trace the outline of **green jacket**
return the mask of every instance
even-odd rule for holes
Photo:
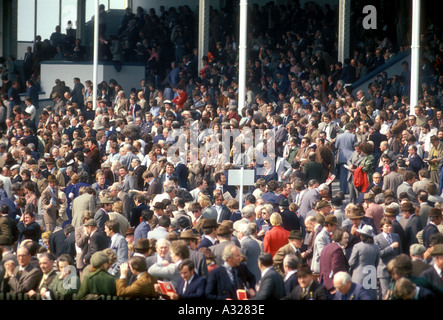
[[[81,284],[80,289],[78,293],[77,299],[79,300],[85,298],[88,294],[109,296],[116,296],[116,278],[104,270],[98,269],[86,275]]]

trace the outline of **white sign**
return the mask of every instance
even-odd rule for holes
[[[255,171],[253,170],[246,170],[237,169],[233,170],[228,170],[228,182],[230,186],[250,186],[254,185],[255,181]]]

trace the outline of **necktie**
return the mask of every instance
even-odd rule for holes
[[[188,281],[185,281],[185,283],[183,289],[183,295],[185,293],[188,285]]]
[[[391,245],[392,243],[392,237],[389,233],[388,238],[388,244]]]
[[[303,288],[301,299],[304,300],[306,300],[308,294],[307,289],[308,288]]]

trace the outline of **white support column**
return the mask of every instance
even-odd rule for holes
[[[350,50],[349,46],[350,40],[350,12],[351,0],[339,0],[339,17],[338,40],[338,61],[343,63],[345,59],[349,57],[349,50]]]
[[[97,109],[96,108],[97,95],[98,77],[98,62],[99,40],[99,0],[95,0],[95,5],[94,26],[94,44],[93,65],[93,84],[94,88],[93,93],[93,110]]]
[[[198,71],[203,67],[202,62],[202,57],[208,54],[209,46],[209,5],[206,0],[199,0],[199,23],[198,46]]]
[[[238,88],[239,86],[238,95],[238,112],[240,115],[245,105],[246,95],[246,78],[247,56],[247,38],[248,14],[248,0],[240,0],[240,24],[239,47],[239,71]]]
[[[419,72],[420,68],[419,66],[420,44],[420,12],[421,0],[412,0],[412,30],[411,53],[411,68],[410,91],[410,113],[415,114],[414,108],[418,102],[419,80]]]

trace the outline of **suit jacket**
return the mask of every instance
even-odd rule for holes
[[[108,213],[102,208],[101,208],[95,213],[94,218],[95,222],[96,221],[98,229],[102,232],[104,232],[104,229],[106,221],[110,220],[109,219]]]
[[[280,248],[276,253],[273,258],[274,266],[275,270],[277,270],[280,274],[280,275],[284,276],[285,272],[284,271],[283,265],[283,261],[286,255],[290,254],[294,254],[300,259],[300,263],[302,261],[301,254],[299,250],[295,251],[293,246],[292,245],[288,243]]]
[[[176,288],[179,298],[179,300],[200,299],[205,299],[206,279],[198,274],[194,273],[194,275],[190,283],[187,284],[185,292],[184,289],[185,282],[183,278],[180,279]]]
[[[209,248],[213,253],[215,257],[217,266],[218,265],[222,265],[224,261],[222,257],[223,256],[223,252],[226,247],[230,245],[235,244],[233,241],[221,241],[220,243],[212,245]]]
[[[86,264],[90,264],[90,259],[95,252],[101,251],[109,247],[109,238],[102,232],[98,229],[89,237],[89,244],[87,250],[87,251],[84,256],[84,257]]]
[[[173,284],[174,288],[177,288],[178,284],[181,278],[182,279],[176,263],[170,263],[169,265],[165,266],[161,263],[154,263],[148,270],[148,272],[151,276],[169,281]]]
[[[425,270],[420,274],[420,277],[424,277],[425,278],[431,283],[435,286],[438,287],[443,293],[443,280],[438,274],[434,266]]]
[[[284,281],[285,289],[285,296],[289,295],[299,284],[298,281],[298,277],[297,272],[295,272],[292,274],[287,278],[286,277]]]
[[[432,267],[433,266],[419,259],[412,258],[412,276],[417,277],[419,277],[422,272]]]
[[[149,207],[145,204],[143,203],[138,206],[132,208],[131,213],[130,225],[135,228],[140,224],[140,220],[143,211],[149,209]]]
[[[261,274],[260,270],[258,266],[258,257],[262,251],[260,246],[258,242],[249,236],[246,236],[240,239],[241,250],[242,254],[247,258],[246,265],[249,271],[254,275],[257,282],[260,280]]]
[[[319,200],[319,193],[317,187],[306,192],[305,192],[301,200],[299,211],[299,215],[305,219],[306,217],[308,212],[313,208],[312,206],[313,202]]]
[[[135,177],[129,174],[128,173],[122,182],[123,189],[121,190],[127,193],[129,190],[136,189],[136,182]]]
[[[403,183],[403,176],[399,173],[394,171],[390,173],[383,178],[383,185],[382,190],[384,191],[389,189],[390,190],[397,190],[399,186]]]
[[[323,228],[318,234],[315,239],[314,242],[313,253],[313,257],[311,265],[311,269],[314,273],[319,274],[320,272],[320,258],[322,254],[322,249],[323,251],[324,247],[331,243],[331,237],[327,230]]]
[[[396,190],[397,190],[397,197],[399,197],[401,193],[406,192],[410,201],[414,203],[414,205],[418,205],[418,201],[416,195],[413,190],[411,186],[405,182],[401,183],[403,184],[400,184]],[[393,190],[395,190],[394,188]]]
[[[49,186],[42,192],[41,197],[41,204],[42,208],[44,211],[44,219],[45,223],[51,223],[55,224],[57,220],[59,214],[59,210],[61,210],[62,203],[62,199],[59,196],[58,192],[58,188],[55,188],[54,191],[55,194],[53,195]],[[55,206],[54,203],[50,209],[48,206],[51,203],[51,199],[55,201]]]
[[[430,223],[426,225],[426,226],[423,230],[422,239],[423,237],[423,245],[427,248],[429,248],[430,244],[430,239],[432,235],[440,232],[438,228],[435,224],[431,223]]]
[[[154,288],[154,284],[156,284],[157,279],[146,272],[143,272],[139,278],[135,280],[132,284],[128,285],[126,278],[121,278],[116,280],[116,284],[117,296],[121,297],[138,298],[154,298],[158,296]]]
[[[380,250],[380,258],[379,263],[377,267],[377,278],[387,278],[390,276],[387,272],[387,265],[391,259],[392,259],[403,252],[402,244],[399,235],[391,232],[392,242],[398,242],[400,247],[394,248],[388,244],[387,240],[383,232],[379,234],[374,237],[374,243],[378,245]]]
[[[133,176],[135,179],[135,189],[138,190],[143,190],[144,183],[143,174],[146,170],[146,166],[141,165],[137,167],[133,171]]]
[[[335,293],[332,299],[333,300],[373,300],[369,293],[366,289],[363,288],[363,286],[352,282],[350,290],[344,296],[338,289]]]
[[[270,267],[263,277],[262,277],[260,281],[259,288],[253,300],[279,300],[284,297],[285,293],[285,286],[283,278],[273,267]]]
[[[72,225],[76,228],[80,227],[82,224],[81,219],[82,215],[85,210],[89,210],[94,213],[96,212],[96,197],[93,195],[86,193],[83,194],[75,198],[72,203]]]
[[[235,286],[231,281],[227,269],[223,265],[216,268],[210,272],[208,276],[207,285],[205,291],[206,298],[210,300],[225,300],[228,298],[235,300],[238,300],[236,292],[237,289],[254,288],[255,286],[255,278],[252,273],[251,274],[244,264],[239,264],[241,265],[237,268],[237,272],[235,280]]]
[[[284,148],[283,143],[286,141],[288,132],[287,131],[284,125],[281,125],[277,130],[275,134],[275,144],[276,152],[277,156],[282,157],[283,157],[283,150]]]
[[[230,220],[231,213],[230,211],[226,205],[222,204],[222,207],[221,212],[222,213],[218,214],[217,222],[220,223],[224,220]],[[214,204],[213,206],[215,208],[216,208]]]
[[[4,288],[3,287],[3,292],[8,292],[12,294],[22,293],[26,293],[31,290],[35,290],[38,288],[42,275],[40,268],[35,268],[29,263],[22,272],[19,272],[19,266],[16,266],[14,270],[13,277],[8,279],[5,279],[3,284]]]
[[[113,250],[117,257],[117,261],[113,264],[108,272],[116,276],[119,274],[120,266],[123,263],[128,261],[128,244],[125,238],[122,234],[118,233],[111,239],[111,242],[109,246],[112,250]]]
[[[207,266],[206,257],[203,253],[196,250],[194,250],[190,249],[190,258],[194,263],[195,269],[195,273],[204,278],[207,279],[208,274],[208,270]]]
[[[365,266],[374,266],[375,269],[378,266],[380,257],[380,250],[377,244],[368,244],[363,242],[359,242],[353,247],[351,256],[348,261],[349,265],[352,275],[352,281],[358,284],[362,284],[365,276],[364,271]]]
[[[157,179],[154,179],[149,186],[147,190],[147,195],[148,197],[152,195],[161,194],[162,192],[162,186]]]
[[[345,131],[345,132],[337,136],[335,144],[335,147],[338,151],[338,157],[337,162],[338,164],[345,163],[346,163],[349,158],[354,150],[354,145],[357,140],[356,135],[348,131]]]
[[[405,242],[404,244],[406,248],[405,249],[409,250],[409,247],[413,244],[418,243],[417,237],[416,236],[418,232],[422,230],[421,221],[420,223],[420,218],[414,214],[408,219],[404,229],[405,237]]]
[[[148,223],[143,221],[135,228],[134,235],[134,243],[137,243],[137,240],[141,238],[147,238],[147,235],[150,230],[151,232],[151,229]]]
[[[332,242],[324,247],[321,253],[320,258],[320,281],[325,287],[330,292],[334,287],[333,282],[333,278],[335,274],[341,271],[347,272],[348,268],[348,263],[344,251],[338,243]]]
[[[328,294],[326,288],[321,284],[315,281],[314,280],[309,288],[309,289],[307,297],[304,299],[302,299],[302,295],[303,289],[299,286],[295,287],[295,288],[290,294],[285,296],[282,300],[328,300]]]

